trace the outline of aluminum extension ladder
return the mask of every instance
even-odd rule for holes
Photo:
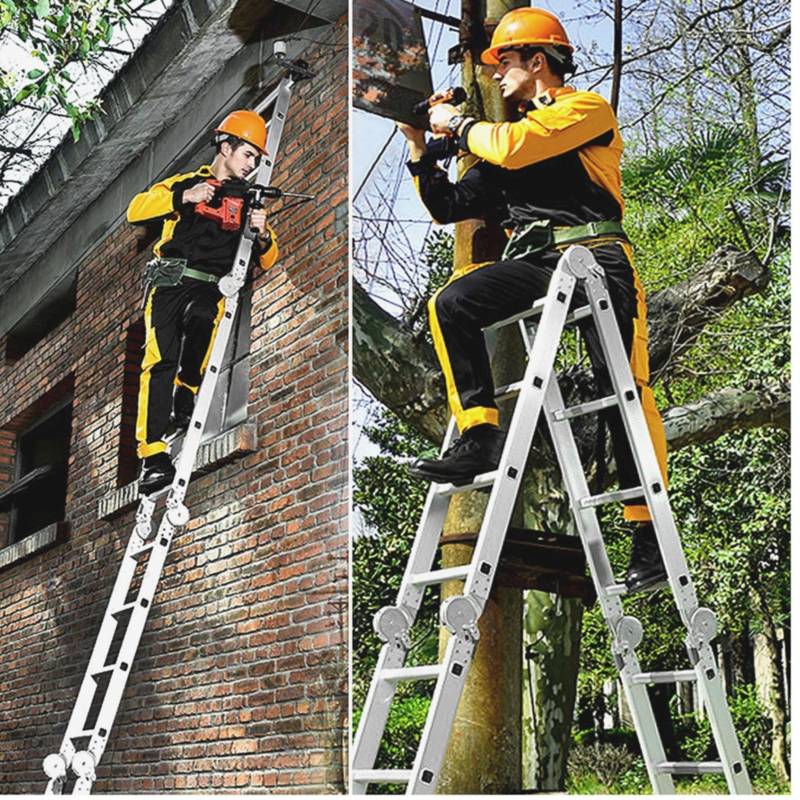
[[[573,245],[561,256],[545,297],[525,312],[491,326],[491,330],[518,323],[529,356],[523,380],[497,390],[497,396],[518,395],[498,470],[478,476],[467,486],[431,485],[395,606],[386,606],[375,615],[374,627],[383,642],[353,747],[351,783],[353,794],[364,794],[370,783],[406,784],[406,794],[427,794],[435,791],[451,730],[479,634],[478,620],[488,599],[540,412],[548,425],[602,611],[613,637],[612,648],[654,793],[674,794],[673,775],[724,773],[731,794],[750,794],[752,790],[710,644],[717,631],[716,616],[697,600],[602,271],[588,248]],[[650,510],[675,602],[687,632],[685,641],[691,669],[665,672],[641,672],[635,651],[644,634],[639,619],[624,614],[621,598],[627,586],[615,582],[595,510],[605,504],[642,497]],[[617,405],[620,410],[642,483],[640,487],[591,496],[569,420]],[[720,760],[715,762],[668,762],[647,691],[647,684],[696,681],[709,718]],[[554,361],[564,326],[590,315],[594,318],[611,376],[615,394],[566,409],[554,371]],[[398,681],[436,680],[434,692],[412,769],[399,770],[375,769],[375,762]],[[436,570],[433,564],[450,499],[455,493],[488,488],[491,492],[470,565]],[[465,580],[463,594],[448,598],[440,609],[441,621],[451,634],[441,665],[404,667],[410,629],[418,613],[425,587],[456,579]],[[589,305],[568,311],[577,280],[583,282]],[[452,419],[442,450],[448,447],[456,429]],[[531,338],[527,325],[539,317],[535,338]]]
[[[171,485],[148,496],[141,496],[135,522],[59,752],[46,756],[43,767],[49,779],[45,794],[61,794],[71,769],[75,777],[73,794],[89,794],[96,779],[95,770],[104,752],[174,534],[188,523],[190,515],[184,501],[239,302],[239,292],[245,282],[256,235],[247,229],[240,239],[232,271],[219,280],[219,288],[226,301],[206,371],[197,396],[195,408],[176,462],[176,475]],[[287,71],[278,86],[264,155],[256,173],[255,184],[262,187],[269,185],[284,126],[294,84],[299,80],[310,76],[303,62],[293,62],[279,56],[277,60]],[[166,509],[155,535],[152,530],[153,515],[159,499],[166,496]],[[75,742],[87,739],[89,744],[78,751]]]

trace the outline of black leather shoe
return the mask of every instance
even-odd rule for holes
[[[651,522],[639,523],[634,530],[631,555],[625,581],[629,594],[648,591],[654,591],[667,585],[667,575],[660,552],[654,528]]]
[[[183,386],[176,386],[173,397],[173,405],[168,425],[168,431],[172,433],[185,431],[189,426],[194,409],[195,401],[195,394],[187,388]]]
[[[486,424],[469,429],[460,437],[455,439],[451,445],[439,459],[418,459],[409,468],[409,472],[412,477],[420,478],[439,483],[451,483],[458,486],[470,483],[477,475],[495,470],[502,454],[505,437],[505,433],[493,426]]]
[[[144,459],[142,473],[139,483],[139,493],[143,495],[149,495],[171,484],[175,476],[175,469],[167,452],[161,452]]]

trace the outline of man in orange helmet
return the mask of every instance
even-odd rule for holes
[[[170,484],[175,474],[165,439],[167,433],[187,428],[224,305],[217,281],[231,270],[244,224],[258,232],[256,249],[260,268],[267,269],[277,260],[278,248],[263,209],[252,209],[244,220],[242,215],[247,187],[245,179],[256,167],[259,157],[265,153],[267,133],[264,119],[254,110],[237,110],[228,115],[215,131],[216,156],[212,162],[194,171],[169,177],[134,197],[128,208],[128,222],[139,224],[162,221],[161,234],[153,249],[156,258],[148,264],[145,317],[146,339],[140,382],[136,431],[137,453],[144,463],[139,485],[140,494],[150,494]]]
[[[649,385],[645,294],[633,266],[631,246],[623,230],[620,161],[623,147],[614,111],[602,96],[564,85],[565,76],[574,73],[573,48],[560,21],[553,14],[537,8],[518,8],[507,13],[500,21],[481,60],[492,66],[503,97],[518,103],[519,119],[495,124],[463,116],[451,104],[433,104],[429,112],[433,133],[450,137],[454,150],[473,155],[477,162],[453,185],[426,146],[424,131],[403,124],[399,127],[408,140],[411,159],[408,165],[422,199],[436,221],[444,224],[477,217],[500,223],[512,232],[500,262],[471,265],[456,272],[429,302],[430,323],[436,350],[445,376],[448,399],[461,435],[440,459],[419,459],[410,470],[415,476],[438,482],[468,483],[478,474],[496,469],[504,445],[482,328],[522,311],[546,293],[551,276],[565,247],[578,242],[590,248],[604,269],[622,337],[628,351],[656,452],[666,480],[666,443],[663,426]],[[624,518],[635,522],[633,551],[626,579],[630,592],[654,588],[666,576],[647,505],[627,503]],[[621,489],[640,484],[618,409],[601,412],[611,434]],[[583,331],[598,390],[603,397],[614,392],[596,331],[591,323]]]

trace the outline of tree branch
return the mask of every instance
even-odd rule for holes
[[[714,440],[726,432],[768,426],[789,430],[790,422],[790,387],[788,383],[777,381],[750,388],[728,387],[712,394],[696,403],[670,408],[663,415],[669,448],[673,450]]]
[[[380,402],[393,410],[403,420],[433,440],[441,439],[447,418],[443,380],[432,348],[423,340],[417,339],[393,317],[381,308],[358,283],[354,281],[353,302],[353,368],[355,377]],[[691,346],[707,324],[738,300],[763,288],[769,280],[769,271],[752,256],[727,247],[716,252],[692,277],[680,284],[654,293],[649,300],[650,358],[654,377],[661,376]]]

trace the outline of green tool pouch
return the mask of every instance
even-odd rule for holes
[[[550,249],[554,243],[552,227],[548,220],[538,220],[515,230],[505,247],[502,256],[502,260],[523,260],[527,257],[536,253]]]
[[[144,274],[144,282],[146,287],[175,286],[179,284],[186,271],[188,264],[187,259],[167,258],[157,257],[146,263]]]

